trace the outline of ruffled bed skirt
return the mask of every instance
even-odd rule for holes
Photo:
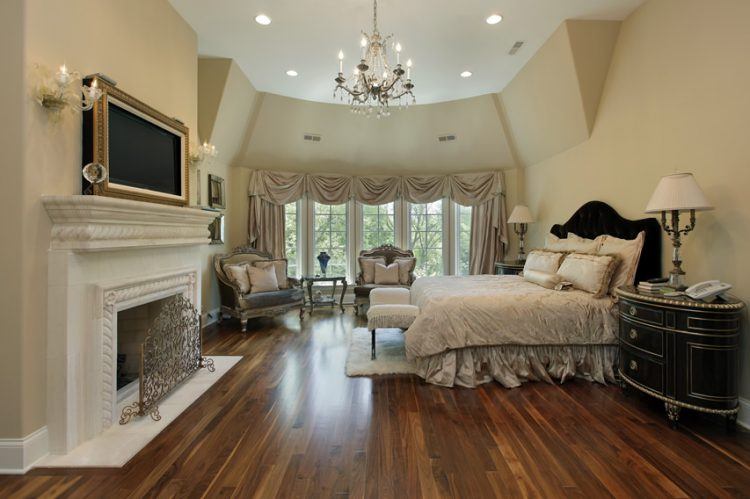
[[[449,351],[424,358],[416,359],[417,374],[430,383],[443,386],[459,386],[472,388],[494,380],[509,388],[517,387],[527,381],[545,381],[553,384],[555,379],[562,383],[569,378],[578,377],[604,384],[615,381],[615,366],[617,362],[618,350],[617,345],[545,346],[511,345],[513,346],[471,347]]]

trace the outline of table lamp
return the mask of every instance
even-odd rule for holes
[[[526,259],[524,248],[524,239],[528,228],[528,224],[534,222],[534,219],[528,207],[521,205],[516,205],[512,211],[510,216],[507,221],[509,223],[514,224],[514,231],[519,237],[519,247],[518,260],[522,261]]]
[[[672,262],[674,266],[670,273],[669,280],[669,286],[679,290],[686,289],[681,278],[686,274],[682,269],[680,256],[681,236],[686,235],[695,228],[696,221],[695,212],[712,210],[713,208],[691,173],[677,173],[661,178],[646,208],[646,213],[661,213],[661,224],[664,231],[670,236],[673,247],[673,253]],[[690,211],[690,221],[687,226],[680,228],[679,212]],[[667,222],[667,212],[671,213],[671,224]]]

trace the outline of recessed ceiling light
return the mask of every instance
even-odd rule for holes
[[[298,76],[298,72],[290,69],[286,71],[286,74],[291,77],[295,77]]]
[[[467,78],[471,77],[473,73],[470,71],[464,71],[459,75],[463,78]]]
[[[496,14],[492,14],[486,19],[486,23],[491,25],[495,25],[501,22],[503,18],[502,15]]]
[[[271,18],[264,14],[260,14],[255,17],[256,24],[257,23],[261,25],[266,26],[271,24]]]

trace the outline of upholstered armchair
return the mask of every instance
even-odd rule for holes
[[[369,306],[369,296],[371,291],[376,288],[386,287],[409,288],[416,278],[413,272],[413,267],[409,274],[409,278],[407,284],[393,284],[385,285],[365,282],[361,261],[362,258],[374,258],[381,257],[385,259],[386,265],[393,263],[398,258],[414,258],[414,253],[410,250],[404,250],[391,245],[385,245],[368,250],[361,250],[357,263],[359,271],[356,280],[354,291],[355,296],[354,303],[355,311],[357,315],[361,315],[362,310],[365,306]]]
[[[240,320],[243,332],[247,331],[247,322],[250,318],[274,316],[285,313],[294,308],[300,307],[300,319],[304,314],[304,293],[299,280],[285,275],[278,279],[280,290],[255,293],[243,293],[239,286],[231,279],[225,271],[226,265],[237,265],[246,264],[252,266],[258,262],[265,261],[283,261],[284,274],[286,274],[286,259],[273,259],[270,254],[248,247],[240,247],[234,249],[231,253],[215,255],[213,259],[215,272],[217,276],[221,301],[221,309],[220,316],[227,314]]]

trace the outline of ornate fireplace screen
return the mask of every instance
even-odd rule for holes
[[[121,425],[127,424],[132,418],[149,414],[155,422],[161,419],[158,408],[158,403],[177,386],[201,368],[205,367],[210,373],[215,370],[212,359],[202,357],[202,332],[200,316],[198,311],[187,298],[179,294],[166,301],[159,314],[149,329],[140,349],[141,353],[139,377],[139,400],[123,408],[120,420]]]

